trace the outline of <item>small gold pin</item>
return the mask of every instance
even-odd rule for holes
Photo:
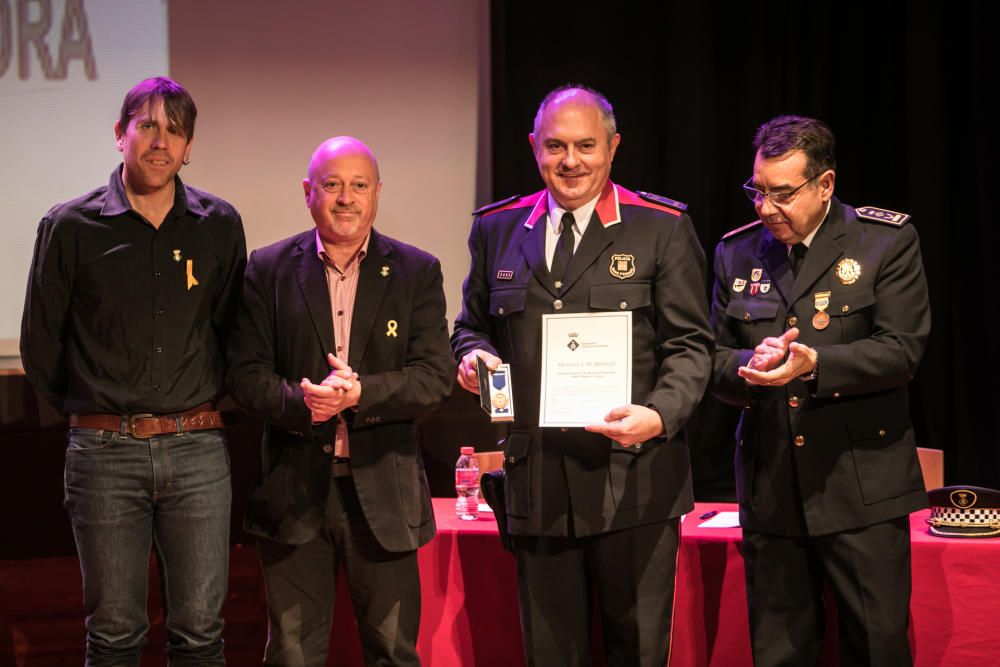
[[[182,260],[181,251],[180,249],[174,249],[173,252],[173,259],[175,262],[179,262]]]
[[[398,337],[397,331],[398,325],[397,321],[393,319],[387,321],[387,327],[386,336],[395,338]]]
[[[388,277],[390,273],[390,267],[386,265],[383,265],[380,270],[380,273],[382,277]]]

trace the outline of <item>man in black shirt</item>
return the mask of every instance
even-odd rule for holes
[[[176,173],[189,161],[197,109],[187,91],[169,78],[150,78],[138,84],[126,95],[114,133],[124,161],[112,174],[108,185],[50,210],[39,224],[22,321],[21,354],[26,375],[38,393],[70,416],[65,469],[65,505],[70,515],[81,563],[87,620],[87,664],[138,664],[148,626],[146,611],[149,552],[154,548],[159,562],[168,648],[172,664],[223,664],[221,607],[227,591],[231,490],[228,455],[215,402],[224,391],[224,344],[247,258],[240,214],[225,201],[183,184]]]

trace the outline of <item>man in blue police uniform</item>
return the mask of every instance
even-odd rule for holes
[[[472,393],[479,393],[475,359],[481,355],[492,370],[502,361],[510,364],[516,415],[504,444],[507,519],[517,561],[522,628],[529,665],[589,664],[592,588],[596,586],[608,664],[664,666],[668,652],[679,516],[693,507],[689,459],[682,428],[704,392],[710,371],[711,332],[704,289],[705,258],[683,204],[627,190],[609,181],[611,163],[620,140],[610,104],[602,95],[585,87],[569,86],[552,90],[539,107],[530,141],[546,189],[526,197],[516,197],[477,211],[469,242],[472,262],[463,290],[464,303],[451,340],[459,365],[458,382]],[[585,429],[538,428],[542,314],[620,311],[632,311],[632,404],[617,407]]]
[[[712,391],[725,401],[744,406],[738,437],[736,465],[753,654],[756,665],[818,664],[824,632],[824,579],[832,589],[838,609],[841,660],[848,665],[909,665],[912,661],[906,632],[911,585],[908,513],[927,506],[908,410],[907,384],[917,369],[930,328],[929,305],[917,234],[906,215],[872,207],[852,208],[834,198],[835,164],[833,133],[823,122],[808,118],[781,115],[758,128],[753,176],[743,187],[753,201],[760,220],[726,234],[716,248],[713,316],[716,340]]]

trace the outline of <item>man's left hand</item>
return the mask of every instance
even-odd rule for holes
[[[761,386],[783,386],[800,376],[808,373],[816,367],[818,354],[815,349],[797,342],[792,342],[789,346],[789,355],[783,364],[769,371],[761,371],[746,367],[740,367],[737,373],[750,384]]]
[[[624,446],[629,447],[661,435],[664,431],[664,426],[659,413],[647,407],[633,404],[629,404],[612,409],[604,418],[604,423],[592,424],[585,427],[587,431],[602,434]]]

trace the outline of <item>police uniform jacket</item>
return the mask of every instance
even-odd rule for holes
[[[855,210],[833,198],[828,215],[811,243],[797,277],[792,275],[785,244],[776,240],[759,221],[724,236],[716,248],[713,317],[717,344],[714,358],[713,392],[727,402],[744,406],[737,439],[736,468],[741,521],[745,529],[776,535],[819,535],[860,527],[902,516],[927,505],[910,419],[906,385],[916,371],[930,328],[930,310],[917,233],[904,215],[866,207]],[[782,387],[752,387],[737,375],[737,368],[747,363],[762,338],[779,335],[794,325],[800,329],[798,341],[818,350],[818,377],[811,383],[797,379]],[[812,323],[820,308],[830,317],[827,327]]]
[[[642,197],[608,181],[568,267],[561,288],[556,288],[547,268],[544,246],[548,199],[545,190],[496,205],[475,218],[470,237],[471,269],[463,287],[463,309],[455,324],[451,343],[458,358],[479,347],[511,364],[515,420],[504,443],[508,528],[515,535],[590,535],[676,517],[693,507],[689,457],[681,429],[705,391],[710,371],[711,331],[704,289],[705,258],[684,205],[650,195]],[[538,428],[542,314],[632,311],[632,403],[648,406],[660,414],[666,431],[662,437],[628,448],[581,429]]]
[[[359,405],[343,413],[348,422],[352,477],[365,519],[383,549],[396,552],[413,550],[433,538],[435,524],[414,420],[434,409],[451,392],[456,370],[450,354],[440,263],[431,255],[372,230],[367,254],[361,263],[350,335],[348,364],[358,373],[362,388]],[[325,268],[316,251],[315,230],[310,230],[253,252],[248,262],[243,297],[229,349],[228,383],[233,397],[247,413],[266,421],[258,483],[250,499],[245,527],[250,533],[288,544],[302,544],[314,538],[324,525],[337,418],[313,425],[298,382],[305,376],[317,383],[331,372],[325,355],[335,349],[332,314]]]

